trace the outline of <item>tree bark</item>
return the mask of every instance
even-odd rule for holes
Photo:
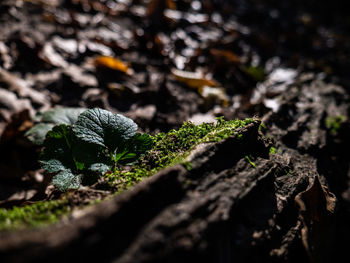
[[[334,137],[324,125],[326,116],[349,115],[349,99],[342,88],[316,80],[310,83],[303,83],[291,88],[281,99],[281,104],[277,112],[267,114],[262,119],[267,128],[264,135],[259,134],[259,122],[253,123],[241,129],[242,140],[232,137],[218,143],[202,144],[195,149],[187,159],[193,164],[189,170],[180,165],[167,168],[138,184],[134,188],[90,208],[82,214],[55,225],[38,230],[31,230],[0,234],[0,262],[58,262],[91,261],[97,257],[100,262],[221,262],[327,262],[330,258],[340,260],[349,231],[345,218],[334,217],[338,214],[343,215],[348,206],[342,198],[340,208],[336,209],[336,198],[341,199],[341,194],[346,190],[349,157],[341,153],[350,145],[346,135],[349,130],[348,121],[343,124]],[[270,140],[275,141],[276,154],[269,154]]]

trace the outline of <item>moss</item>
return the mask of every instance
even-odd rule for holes
[[[259,126],[258,130],[261,132],[265,131],[267,128],[265,124],[261,123]]]
[[[272,154],[276,154],[277,152],[276,148],[272,146],[271,146],[269,150],[269,153]]]
[[[37,227],[57,222],[61,217],[67,214],[70,210],[66,200],[54,200],[52,201],[41,201],[33,204],[20,207],[14,207],[10,209],[0,209],[0,230],[7,230],[20,229],[28,227]]]
[[[245,158],[249,163],[252,167],[256,168],[256,164],[251,160],[250,156],[246,155]]]
[[[183,167],[184,166],[187,171],[191,171],[192,167],[192,163],[188,161],[183,161],[185,162],[182,162]]]
[[[325,119],[325,124],[326,128],[330,130],[331,134],[335,135],[340,128],[342,124],[346,119],[346,117],[342,115],[338,115],[336,116],[330,116]]]
[[[244,120],[235,120],[225,121],[222,117],[218,118],[216,123],[205,123],[198,125],[196,125],[191,122],[186,122],[179,130],[172,130],[167,133],[160,133],[152,137],[153,141],[153,148],[141,159],[139,163],[133,166],[131,170],[126,171],[121,168],[117,169],[113,172],[108,174],[105,176],[111,186],[117,188],[117,191],[128,188],[144,178],[149,176],[166,167],[179,163],[183,163],[186,169],[191,170],[191,164],[185,161],[185,159],[193,148],[197,145],[201,143],[216,142],[221,141],[235,134],[241,139],[242,135],[237,133],[237,129],[256,121],[255,119],[248,118]]]
[[[190,122],[186,122],[179,130],[172,130],[167,133],[160,133],[152,137],[153,143],[153,148],[141,158],[142,159],[128,170],[118,167],[112,172],[105,175],[105,178],[113,188],[117,194],[134,185],[134,184],[164,168],[181,162],[187,170],[191,170],[192,164],[185,159],[192,149],[200,143],[217,142],[234,135],[240,140],[243,135],[238,133],[237,129],[256,121],[252,119],[226,121],[222,118],[218,118],[216,123],[204,123],[200,125],[195,125]],[[67,198],[61,200],[43,201],[21,207],[14,207],[10,209],[0,209],[0,230],[10,230],[21,229],[31,227],[39,227],[58,222],[64,216],[68,215],[72,209]],[[90,203],[90,205],[100,202],[96,200]],[[185,182],[190,185],[191,181]]]

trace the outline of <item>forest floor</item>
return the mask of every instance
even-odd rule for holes
[[[350,237],[350,177],[348,149],[349,145],[350,113],[350,19],[346,13],[346,1],[324,1],[322,5],[315,1],[283,1],[237,0],[231,1],[143,0],[15,0],[5,0],[0,3],[0,184],[0,207],[8,209],[56,198],[37,161],[41,148],[29,141],[25,134],[35,124],[38,113],[58,107],[102,108],[129,117],[138,124],[140,131],[154,134],[180,128],[186,120],[197,124],[216,121],[221,115],[227,120],[257,117],[265,126],[264,135],[283,160],[272,160],[268,167],[282,166],[293,171],[309,170],[320,176],[322,185],[326,185],[338,200],[336,229],[333,236],[336,249],[330,252],[332,257],[341,260]],[[78,192],[70,197],[73,205],[87,204],[102,197],[104,192]],[[265,165],[258,150],[253,159],[258,167]],[[284,262],[272,248],[276,244],[269,244],[275,262]],[[323,262],[317,256],[311,255],[315,262]],[[130,245],[130,252],[139,253],[137,249]],[[231,258],[225,255],[223,262],[230,262]],[[198,181],[198,189],[207,188]],[[299,192],[306,190],[305,181]],[[240,172],[248,168],[240,169],[236,163],[236,170]],[[120,262],[128,262],[126,255]],[[240,253],[240,258],[244,263],[244,256]],[[217,191],[226,191],[219,187]]]

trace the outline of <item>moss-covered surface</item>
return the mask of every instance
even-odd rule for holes
[[[61,200],[42,201],[29,205],[21,207],[14,207],[10,209],[0,209],[0,230],[5,230],[22,229],[28,227],[37,227],[58,222],[62,217],[70,212],[70,206],[69,208],[68,203],[65,199]]]
[[[257,120],[251,119],[224,121],[223,118],[218,118],[216,123],[204,123],[200,125],[195,125],[191,122],[187,122],[178,130],[172,130],[167,133],[160,133],[152,137],[153,143],[153,148],[146,154],[134,165],[130,167],[118,167],[113,171],[106,174],[104,178],[108,183],[109,187],[117,194],[132,186],[143,179],[152,175],[163,168],[179,163],[182,163],[189,171],[192,164],[185,160],[193,148],[201,143],[216,142],[220,141],[233,135],[237,135],[238,140],[243,136],[236,131],[239,128],[247,125]],[[22,229],[28,227],[38,227],[58,222],[64,216],[69,214],[73,209],[64,194],[61,200],[43,201],[21,207],[14,207],[10,209],[0,209],[0,230],[5,230]],[[90,203],[95,204],[96,200]]]
[[[184,123],[179,130],[172,130],[167,133],[159,133],[153,137],[153,148],[135,165],[128,172],[122,168],[120,168],[104,176],[112,187],[118,187],[118,191],[122,191],[130,187],[144,178],[152,175],[163,168],[174,165],[182,162],[186,169],[191,169],[191,164],[185,161],[185,159],[193,148],[201,143],[216,142],[221,141],[235,134],[240,138],[241,134],[237,134],[237,129],[256,121],[250,117],[244,120],[238,120],[224,121],[223,118],[218,118],[216,123],[205,123],[198,125],[188,122]]]
[[[342,115],[338,115],[336,116],[328,116],[325,120],[325,124],[326,128],[330,130],[331,134],[336,134],[341,127],[342,123],[346,121],[346,117]]]

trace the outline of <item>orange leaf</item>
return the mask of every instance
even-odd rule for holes
[[[125,63],[115,58],[107,56],[97,56],[99,57],[95,58],[94,63],[96,67],[102,67],[107,68],[125,73],[129,75],[132,74],[132,69]]]
[[[208,79],[204,77],[202,73],[198,72],[193,72],[183,71],[175,69],[172,69],[172,73],[176,80],[192,88],[199,88],[204,86],[215,87],[220,86],[220,84],[213,80]]]
[[[167,0],[167,5],[169,9],[176,10],[176,3],[172,0]]]

